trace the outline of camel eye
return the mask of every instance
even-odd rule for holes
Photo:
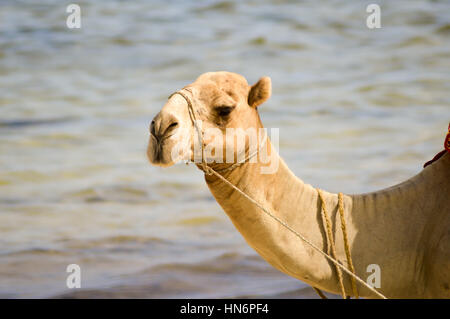
[[[219,116],[222,117],[228,116],[234,108],[235,107],[225,106],[219,106],[221,107],[217,107],[216,110]]]

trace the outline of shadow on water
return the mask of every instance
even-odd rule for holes
[[[29,127],[49,125],[53,125],[64,124],[78,120],[77,118],[73,117],[58,117],[60,118],[38,119],[25,119],[0,121],[0,129],[3,128],[13,128],[11,129],[18,128]]]

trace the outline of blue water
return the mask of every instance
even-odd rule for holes
[[[373,30],[366,27],[366,7],[371,1],[111,1],[81,1],[82,29],[66,28],[66,4],[55,0],[42,1],[1,1],[0,9],[0,296],[13,298],[66,296],[71,297],[283,297],[304,298],[314,296],[312,290],[304,284],[273,269],[250,249],[209,193],[200,170],[180,165],[165,169],[149,166],[145,154],[149,123],[171,92],[184,86],[206,71],[226,70],[243,74],[252,84],[265,75],[272,77],[273,97],[259,109],[265,127],[280,127],[280,152],[291,169],[306,182],[330,191],[360,193],[390,186],[419,173],[423,163],[440,151],[450,118],[450,1],[377,1],[381,8],[382,28]],[[82,268],[82,288],[75,292],[66,288],[66,266],[74,262]]]

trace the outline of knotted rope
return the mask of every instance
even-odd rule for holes
[[[348,268],[352,271],[353,274],[355,274],[355,270],[353,265],[348,239],[346,227],[345,217],[344,215],[345,211],[344,209],[343,194],[340,192],[338,195],[338,199],[339,211],[341,222],[341,228],[343,235],[344,240],[344,244],[347,260],[347,264]],[[349,277],[351,278],[352,288],[354,296],[358,299],[359,297],[357,289],[356,282],[354,277]]]
[[[258,202],[252,198],[221,175],[213,169],[204,161],[205,157],[203,157],[200,166],[206,175],[214,175],[243,196],[259,208],[267,215],[273,219],[293,234],[334,264],[338,268],[339,268],[382,299],[387,299],[385,296],[369,285],[358,276],[341,264],[334,258],[328,254],[324,252],[317,246],[291,227],[285,222],[273,214]],[[203,143],[201,131],[198,126],[196,121],[195,114],[191,101],[184,93],[178,91],[171,94],[169,98],[176,94],[180,95],[187,101],[190,116],[194,126],[198,134],[199,141],[202,148],[202,155],[204,155]],[[191,93],[187,88],[183,88]],[[317,288],[313,287],[316,290],[317,292]]]
[[[353,265],[349,246],[345,219],[344,214],[345,212],[343,202],[343,194],[339,192],[338,197],[338,209],[340,217],[341,223],[341,228],[343,235],[344,240],[344,244],[347,260],[347,265],[351,272],[355,274],[354,266]],[[327,212],[326,204],[321,190],[317,188],[318,195],[321,201],[321,207],[322,215],[326,225],[326,232],[327,242],[329,241],[333,258],[337,259],[336,250],[334,240],[332,235],[331,222]],[[336,267],[337,274],[342,296],[345,300],[348,297],[345,292],[345,287],[343,281],[342,270],[338,267]],[[351,276],[353,294],[355,298],[359,298],[356,285],[355,277]],[[320,297],[324,299],[323,293],[319,293],[320,290],[314,286],[315,291],[318,293]]]
[[[321,210],[324,221],[325,219],[326,229],[326,234],[327,242],[329,242],[331,249],[331,256],[335,259],[337,259],[337,257],[335,245],[334,240],[332,234],[331,222],[328,215],[326,206],[325,202],[323,198],[322,191],[319,189],[317,189],[318,194],[321,201]],[[336,267],[337,274],[342,296],[345,300],[346,296],[345,289],[343,282],[343,278],[341,269],[338,267]]]

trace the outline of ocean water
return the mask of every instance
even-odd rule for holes
[[[145,155],[149,124],[170,93],[191,82],[204,71],[226,70],[243,74],[251,84],[266,75],[272,77],[273,97],[259,108],[264,126],[280,128],[280,153],[295,174],[310,184],[333,192],[360,193],[391,186],[419,173],[424,163],[441,150],[450,115],[450,1],[377,1],[381,8],[381,29],[366,28],[366,6],[374,1],[268,1],[161,1],[80,1],[82,29],[67,29],[66,4],[57,0],[31,1],[0,1],[0,297],[13,298],[33,297],[233,298],[240,297],[305,298],[316,297],[308,286],[271,268],[248,246],[208,191],[201,172],[192,166],[177,165],[166,169],[149,166]],[[68,264],[79,264],[82,274],[82,289],[67,289]]]

